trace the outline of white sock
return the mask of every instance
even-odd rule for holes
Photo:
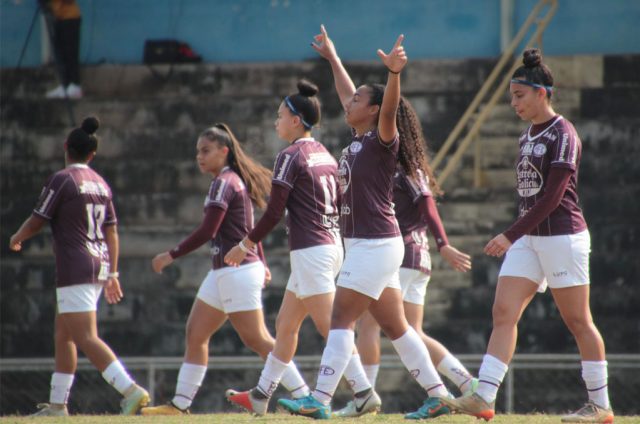
[[[500,384],[501,384],[508,369],[508,365],[504,363],[495,357],[485,353],[479,372],[479,385],[476,393],[484,399],[487,403],[491,403],[495,401]]]
[[[426,390],[429,397],[444,397],[450,395],[439,376],[432,362],[428,351],[425,345],[417,333],[413,328],[409,327],[406,333],[397,339],[392,341],[394,347],[406,368],[421,386]]]
[[[292,360],[287,366],[287,367],[282,375],[281,382],[284,387],[290,392],[293,398],[297,399],[309,395],[310,390],[301,374],[300,373],[295,363]]]
[[[367,377],[360,358],[360,354],[352,354],[351,359],[350,359],[344,372],[344,376],[348,383],[354,393],[358,393],[373,387],[372,386]]]
[[[67,404],[68,399],[69,395],[74,379],[74,374],[68,374],[64,373],[54,372],[52,375],[51,380],[50,397],[49,402],[52,404]]]
[[[189,408],[203,381],[207,370],[207,366],[187,363],[183,363],[180,368],[177,380],[176,389],[172,402],[177,408],[184,410]]]
[[[347,365],[351,358],[355,343],[354,340],[354,331],[345,329],[329,330],[327,343],[322,356],[315,390],[313,392],[314,398],[326,405],[329,404],[334,393]]]
[[[607,361],[582,361],[582,377],[585,382],[588,393],[589,400],[593,402],[597,405],[603,408],[610,409],[610,404],[608,392],[608,378]]]
[[[463,394],[470,388],[471,382],[473,377],[457,358],[450,353],[448,353],[437,366],[437,370],[446,377],[458,387]]]
[[[116,360],[110,364],[102,373],[103,378],[111,385],[120,393],[124,395],[125,391],[129,388],[135,383],[129,375],[119,360]]]
[[[263,393],[266,397],[270,398],[280,382],[284,373],[288,366],[289,365],[281,361],[271,353],[269,353],[265,362],[265,364],[261,373],[257,387],[259,391]]]
[[[380,368],[380,364],[373,364],[367,365],[363,364],[363,368],[366,376],[372,387],[373,388],[375,388],[375,386],[377,379],[378,373]]]

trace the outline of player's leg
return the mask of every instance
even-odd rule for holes
[[[589,419],[593,422],[613,422],[614,415],[610,404],[608,390],[608,375],[604,341],[593,321],[589,305],[589,284],[551,290],[556,304],[564,321],[576,340],[581,355],[582,375],[587,389],[589,401],[585,406],[574,413],[563,417],[563,422],[571,422],[580,419]]]
[[[55,334],[54,338],[55,348],[55,370],[51,378],[49,403],[38,404],[39,411],[32,415],[36,416],[63,416],[68,415],[67,404],[70,391],[72,386],[77,365],[77,350],[70,333],[62,323],[58,312],[55,318]]]

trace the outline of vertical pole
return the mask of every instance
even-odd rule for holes
[[[501,0],[500,5],[500,49],[501,53],[505,51],[513,38],[514,30],[514,0]]]
[[[152,361],[148,362],[148,367],[147,382],[148,390],[150,397],[150,403],[151,405],[155,404],[155,399],[154,401],[155,396],[156,374],[156,370],[155,363]]]
[[[514,407],[514,376],[516,365],[512,362],[510,368],[505,377],[505,388],[506,404],[505,409],[506,407],[506,413],[509,414],[513,413]]]

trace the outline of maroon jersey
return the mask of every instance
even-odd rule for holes
[[[337,203],[337,162],[326,149],[323,145],[312,138],[303,138],[296,141],[279,153],[275,161],[272,183],[286,188],[289,192],[286,207],[287,214],[286,221],[290,250],[301,249],[323,244],[335,244],[339,238],[339,219]]]
[[[517,190],[520,197],[519,208],[519,217],[525,216],[540,197],[545,193],[545,184],[551,167],[558,167],[570,169],[573,173],[558,207],[541,221],[529,234],[539,236],[574,234],[582,231],[587,228],[579,203],[577,191],[578,169],[581,156],[581,142],[573,125],[561,116],[557,116],[546,123],[530,126],[519,138],[520,154],[516,167],[517,181]]]
[[[402,168],[398,167],[394,176],[394,185],[393,198],[395,205],[395,212],[405,246],[405,254],[401,267],[418,270],[430,276],[431,266],[427,236],[427,224],[423,217],[417,204],[426,197],[432,196],[427,179],[420,170],[417,179],[410,178]]]
[[[49,221],[52,229],[54,254],[56,259],[56,287],[63,287],[72,285],[102,282],[106,280],[109,269],[109,254],[104,236],[104,227],[116,224],[117,220],[112,201],[112,191],[103,178],[85,164],[73,164],[54,174],[47,180],[34,210],[33,214]]]
[[[214,270],[228,266],[224,262],[224,256],[245,237],[253,226],[253,207],[245,185],[240,177],[230,167],[225,167],[212,182],[207,196],[204,203],[204,208],[217,207],[225,210],[225,215],[218,231],[211,241],[212,266]],[[246,264],[260,260],[254,247],[247,255],[241,264]]]
[[[380,141],[376,129],[359,136],[354,135],[351,144],[343,150],[340,160],[338,173],[341,193],[340,227],[344,238],[362,238],[367,239],[398,237],[400,232],[393,208],[393,176],[395,172],[399,145],[398,135],[389,146]]]

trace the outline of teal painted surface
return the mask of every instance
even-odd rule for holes
[[[320,24],[325,23],[344,60],[374,60],[376,48],[389,49],[399,32],[406,35],[405,45],[411,58],[438,58],[491,57],[500,54],[500,0],[494,0],[149,0],[78,0],[83,14],[81,49],[81,61],[86,64],[101,63],[141,63],[144,41],[148,39],[174,38],[187,42],[208,62],[240,62],[293,61],[315,58],[315,53],[309,45]],[[608,0],[604,9],[602,0],[559,0],[560,7],[544,38],[548,54],[597,53],[636,53],[640,51],[640,0]],[[19,5],[12,0],[0,0],[0,65],[6,67],[15,66],[36,6],[36,0],[22,0]],[[28,46],[23,66],[37,66],[40,62],[40,28],[38,24]],[[517,0],[513,19],[518,24],[523,22],[536,0]]]

